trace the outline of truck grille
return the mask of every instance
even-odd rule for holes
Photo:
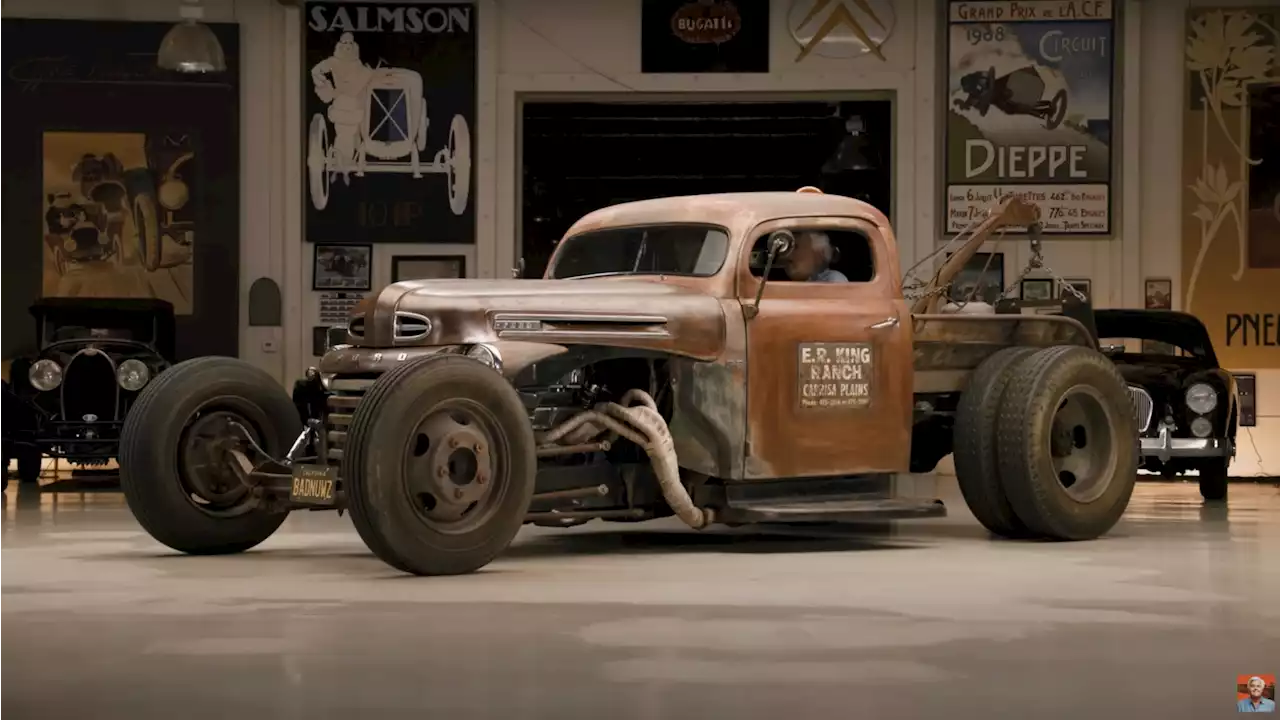
[[[1128,388],[1133,406],[1136,414],[1139,432],[1145,432],[1149,426],[1153,413],[1153,401],[1150,395],[1145,389],[1135,386],[1129,386]]]
[[[350,377],[334,377],[329,384],[330,395],[327,400],[327,413],[325,421],[325,429],[328,448],[328,461],[335,464],[341,464],[348,431],[355,408],[367,390],[372,386],[376,379],[369,377],[354,378]]]

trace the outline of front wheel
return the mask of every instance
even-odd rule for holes
[[[121,435],[119,458],[121,484],[128,506],[143,528],[156,540],[180,552],[199,555],[236,553],[255,547],[276,531],[288,513],[267,511],[232,470],[229,448],[237,448],[256,463],[263,459],[239,440],[238,428],[244,428],[260,448],[275,457],[282,457],[301,431],[301,423],[291,399],[271,376],[255,366],[234,358],[204,357],[182,362],[162,372],[143,391],[128,414]]]
[[[16,453],[18,479],[20,483],[30,485],[38,485],[42,472],[43,456],[38,448],[27,446],[17,448]]]
[[[1226,499],[1228,494],[1229,458],[1209,461],[1199,467],[1199,490],[1203,500],[1214,501],[1221,501]]]
[[[405,364],[380,377],[358,405],[352,417],[344,451],[342,475],[353,523],[370,550],[388,565],[416,575],[452,575],[472,572],[488,564],[509,545],[525,519],[532,497],[537,464],[533,432],[524,406],[511,384],[497,371],[466,356],[445,355]]]

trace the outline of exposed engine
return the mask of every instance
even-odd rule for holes
[[[646,362],[648,391],[636,387],[645,377],[637,372],[637,361],[617,361],[575,370],[545,388],[523,390],[537,442],[537,453],[540,460],[558,463],[612,451],[620,440],[628,441],[645,453],[652,468],[662,495],[674,513],[691,527],[702,528],[713,522],[712,511],[696,507],[682,481],[673,441],[659,403],[669,385],[654,362]],[[610,390],[620,381],[632,385],[620,395]]]

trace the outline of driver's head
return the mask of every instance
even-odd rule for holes
[[[1247,684],[1248,692],[1251,698],[1256,699],[1261,697],[1265,688],[1265,681],[1259,676],[1255,676],[1250,678]]]
[[[797,233],[794,247],[787,257],[786,272],[791,281],[806,281],[829,266],[832,258],[832,249],[829,237],[826,233],[818,231],[803,231]]]
[[[352,33],[348,32],[344,32],[335,46],[334,56],[343,59],[357,59],[359,56],[359,46],[355,41]]]

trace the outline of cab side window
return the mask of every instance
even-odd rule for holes
[[[775,259],[768,276],[769,282],[803,282],[807,281],[868,282],[875,278],[876,273],[874,252],[870,240],[860,232],[848,230],[820,230],[798,227],[789,229],[796,237],[796,243],[790,252]],[[750,268],[753,277],[762,277],[767,263],[769,238],[767,234],[754,241],[750,258]]]

